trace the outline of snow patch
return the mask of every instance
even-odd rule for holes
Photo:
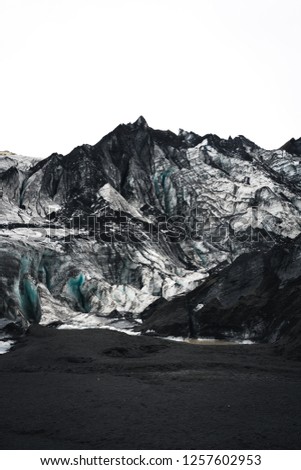
[[[14,341],[10,340],[0,340],[0,354],[4,354],[8,352],[11,348],[14,343]]]
[[[148,221],[137,209],[127,202],[125,198],[119,193],[107,182],[103,187],[100,188],[97,194],[103,198],[103,199],[109,203],[111,208],[116,211],[121,211],[127,213],[131,215],[135,218],[143,220]]]

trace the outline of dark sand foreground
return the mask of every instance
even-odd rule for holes
[[[111,331],[97,330],[72,331],[33,327],[21,344],[13,351],[0,357],[1,396],[0,449],[235,449],[290,449],[301,448],[301,364],[275,355],[273,349],[267,345],[202,346],[171,342],[151,337],[135,337]]]

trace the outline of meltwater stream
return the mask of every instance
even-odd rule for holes
[[[59,329],[105,329],[122,333],[133,336],[139,336],[142,334],[133,328],[142,323],[140,319],[133,320],[129,320],[123,317],[119,318],[115,318],[101,317],[83,313],[76,314],[69,323],[64,323],[57,327]],[[230,339],[200,338],[178,337],[172,336],[162,337],[156,335],[155,331],[150,330],[146,332],[146,335],[162,338],[160,339],[166,340],[202,346],[210,345],[217,346],[228,346],[242,344],[253,344],[253,342],[248,339]],[[2,332],[0,335],[0,355],[10,351],[15,342],[10,336]],[[0,323],[0,327],[9,322],[4,320]]]
[[[134,331],[134,327],[141,323],[141,319],[131,320],[131,321],[124,318],[95,317],[88,314],[81,313],[69,323],[64,323],[57,328],[62,329],[87,329],[91,328],[104,329],[124,333],[128,335],[137,336],[141,335],[141,332]],[[178,337],[171,336],[163,337],[160,336],[161,339],[203,346],[204,345],[227,346],[241,344],[253,344],[253,341],[246,339],[232,339],[226,340],[211,338],[200,338]],[[145,335],[152,335],[158,337],[155,332],[156,331],[148,330]]]

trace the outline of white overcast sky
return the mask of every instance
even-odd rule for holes
[[[26,155],[45,157],[53,152],[68,153],[74,147],[83,143],[93,144],[119,124],[135,121],[141,113],[152,127],[177,131],[180,127],[203,135],[210,132],[226,137],[242,134],[266,148],[276,148],[292,137],[301,137],[301,63],[301,0],[37,0],[0,0],[0,150],[9,150]]]

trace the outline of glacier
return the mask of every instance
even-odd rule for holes
[[[301,232],[301,153],[298,141],[293,140],[276,150],[264,150],[243,136],[226,139],[210,134],[203,136],[181,130],[177,133],[151,129],[141,116],[135,123],[122,124],[94,145],[83,144],[64,156],[56,153],[40,161],[0,151],[0,263],[1,317],[20,323],[25,327],[31,323],[83,327],[87,324],[99,327],[114,325],[115,320],[130,322],[142,331],[155,330],[158,334],[181,336],[213,333],[213,327],[203,328],[201,320],[222,295],[222,276],[213,294],[208,297],[198,296],[190,306],[190,296],[206,286],[245,256],[259,253],[263,256],[284,245],[290,253]],[[169,310],[171,304],[176,309],[184,304],[182,318],[178,322]],[[167,321],[158,327],[158,311]],[[281,284],[291,281],[289,271],[293,268],[286,266],[287,280]],[[225,331],[231,327],[221,322]],[[241,278],[245,279],[243,268]]]

